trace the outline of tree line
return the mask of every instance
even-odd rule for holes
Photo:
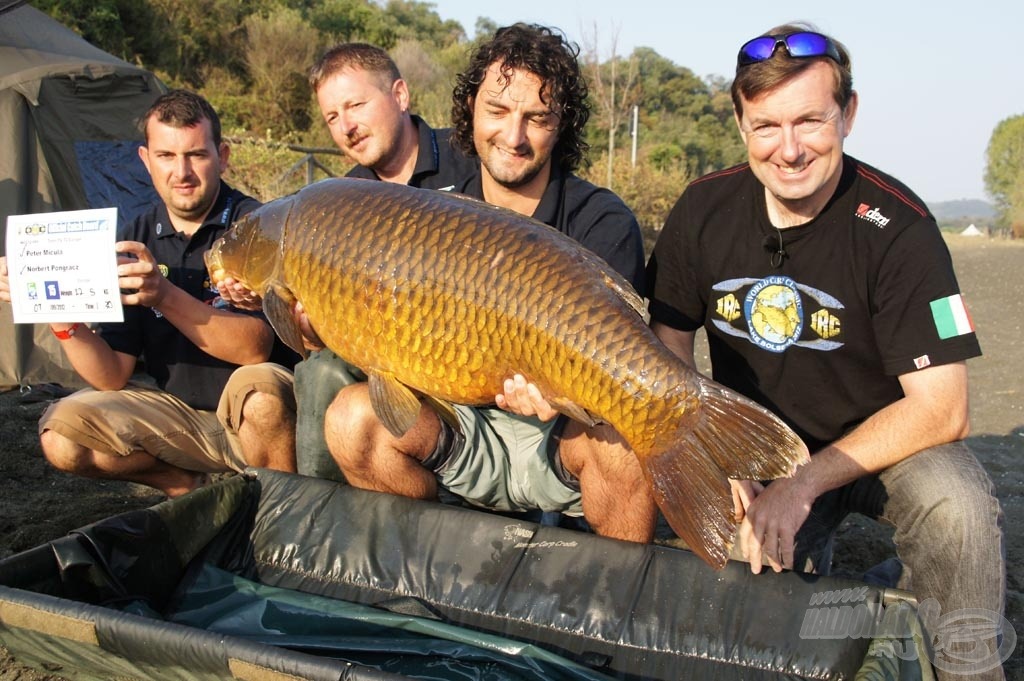
[[[287,145],[329,149],[333,147],[307,83],[306,72],[321,52],[335,43],[358,40],[387,48],[411,87],[413,110],[437,128],[449,125],[454,76],[465,66],[474,42],[458,22],[441,19],[431,3],[406,0],[191,0],[33,0],[33,4],[108,52],[149,69],[171,87],[188,87],[206,96],[220,113],[225,131],[233,143],[232,181],[265,201],[302,186],[304,175],[298,172],[281,176],[297,159]],[[615,53],[615,36],[600,35],[596,29],[580,42],[580,58],[591,92],[592,115],[587,130],[590,166],[580,173],[596,183],[613,188],[634,210],[646,233],[659,228],[672,204],[692,178],[745,160],[745,152],[734,122],[727,78],[701,77],[644,46],[625,56]],[[1000,211],[999,224],[1024,237],[1024,116],[1002,122],[992,136],[985,182]],[[473,28],[476,36],[490,36],[498,25],[483,16]],[[350,166],[345,159],[318,159],[341,174]],[[630,138],[634,106],[638,117],[635,166]]]
[[[984,180],[986,189],[994,200],[997,212],[997,227],[1007,230],[1016,238],[1024,238],[1024,115],[1014,115],[1000,122],[992,133],[987,151],[987,165]]]

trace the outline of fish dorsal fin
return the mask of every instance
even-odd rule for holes
[[[402,437],[417,421],[421,405],[417,396],[412,390],[401,383],[392,373],[372,370],[367,373],[371,403],[375,413],[391,434],[398,438]]]
[[[564,398],[552,398],[548,401],[561,413],[589,427],[594,427],[601,422],[587,411],[575,403]]]
[[[266,317],[277,334],[286,345],[301,355],[304,359],[308,357],[308,351],[304,345],[300,328],[291,313],[296,301],[295,295],[280,282],[274,281],[269,284],[263,297],[263,310]]]
[[[623,286],[621,281],[615,279],[605,274],[604,280],[607,286],[611,289],[628,305],[642,317],[646,313],[644,299],[630,286]]]

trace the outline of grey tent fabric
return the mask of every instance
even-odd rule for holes
[[[119,208],[119,222],[126,221],[157,198],[136,151],[142,139],[136,120],[166,88],[152,73],[100,50],[55,20],[26,3],[0,0],[0,150],[0,226],[4,238],[0,240],[0,254],[5,254],[7,218],[11,215],[115,206]],[[82,385],[45,325],[13,325],[10,305],[0,303],[0,389],[50,382],[71,386]]]

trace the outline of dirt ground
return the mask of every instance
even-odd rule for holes
[[[985,356],[970,361],[972,432],[969,442],[993,478],[1005,515],[1008,575],[1006,616],[1019,636],[1024,636],[1024,542],[1021,529],[1024,525],[1024,402],[1022,398],[1024,357],[1024,242],[953,236],[948,238],[959,279],[980,338]],[[153,505],[163,498],[144,487],[128,483],[85,480],[56,472],[41,458],[35,426],[51,395],[43,385],[23,394],[16,390],[0,394],[0,559],[32,547],[96,520],[128,510]],[[852,577],[892,554],[891,532],[866,518],[853,517],[841,529],[835,561],[835,572]],[[43,673],[25,668],[0,646],[0,681],[58,681],[73,670],[55,668]],[[1019,644],[1005,666],[1008,679],[1024,681],[1024,644]]]

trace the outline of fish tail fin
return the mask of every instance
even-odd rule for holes
[[[695,431],[710,455],[729,478],[740,480],[765,480],[791,476],[798,466],[808,462],[808,452],[802,440],[776,415],[756,402],[704,377],[700,377],[702,407],[699,416],[699,424]]]
[[[661,452],[639,457],[655,495],[655,500],[672,529],[700,557],[718,570],[727,562],[734,539],[736,523],[729,480],[765,480],[792,475],[797,467],[808,460],[807,449],[798,436],[776,416],[758,404],[712,381],[701,377],[701,407],[696,414],[689,415],[676,431],[674,441]]]
[[[711,458],[701,451],[698,443],[689,437],[662,453],[639,458],[654,494],[655,500],[672,529],[687,545],[690,549],[715,569],[721,569],[727,562],[733,542],[735,527],[732,499],[728,478]]]

